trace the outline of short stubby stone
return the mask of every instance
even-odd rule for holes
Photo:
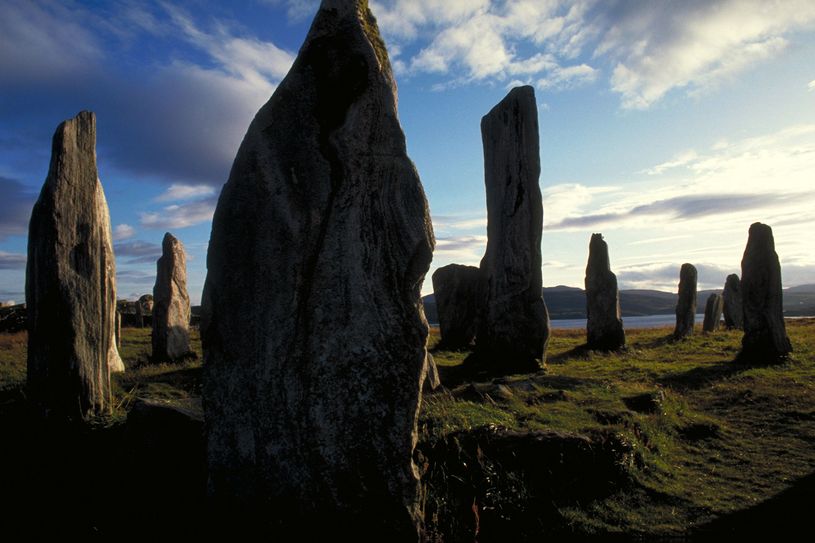
[[[785,360],[792,351],[792,345],[786,333],[783,312],[783,300],[781,270],[778,256],[775,250],[773,233],[770,226],[760,223],[755,223],[750,226],[748,239],[741,264],[742,277],[741,282],[741,290],[743,309],[743,328],[742,349],[738,356],[739,360],[757,363],[773,363]]]
[[[152,323],[152,362],[178,361],[191,355],[189,335],[190,309],[190,301],[186,285],[186,256],[183,244],[169,232],[164,235],[162,246],[162,255],[157,262],[157,274],[153,294]]]
[[[731,274],[727,276],[723,291],[723,311],[725,326],[729,329],[743,329],[743,310],[740,281],[738,274]]]
[[[677,339],[692,335],[694,326],[697,301],[697,280],[698,276],[696,268],[692,264],[686,263],[681,266],[676,311],[676,325],[672,336]]]
[[[488,222],[487,231],[488,238],[486,251],[480,265],[485,284],[485,304],[479,322],[476,341],[476,359],[495,373],[507,373],[533,371],[543,367],[549,334],[549,317],[542,295],[541,246],[543,210],[539,184],[540,166],[537,104],[533,87],[516,87],[481,120]]]
[[[621,314],[618,285],[616,275],[611,271],[608,247],[601,233],[596,233],[591,236],[589,248],[589,256],[586,271],[585,284],[587,304],[587,347],[591,349],[612,351],[625,347],[625,336]]]
[[[469,348],[475,340],[479,312],[483,304],[483,284],[480,270],[476,267],[453,264],[436,269],[432,276],[433,287],[440,329],[441,339],[438,348],[455,350]]]
[[[48,414],[78,420],[110,411],[110,372],[125,370],[116,345],[116,274],[108,207],[97,171],[96,156],[96,121],[93,112],[84,111],[59,125],[53,138],[51,161],[48,174],[30,218],[26,275],[26,294],[28,330],[27,380],[30,397]]]
[[[724,303],[722,295],[717,293],[711,293],[706,302],[703,324],[703,332],[712,332],[718,330],[722,316]]]
[[[323,0],[291,70],[253,120],[238,151],[215,212],[207,260],[208,271],[202,299],[201,331],[204,351],[203,388],[210,492],[215,500],[243,511],[255,509],[261,521],[273,517],[300,530],[326,530],[335,538],[418,540],[422,522],[419,471],[413,460],[422,387],[426,377],[428,328],[419,293],[432,257],[434,238],[425,195],[416,168],[409,158],[397,113],[396,85],[384,43],[365,0]]]

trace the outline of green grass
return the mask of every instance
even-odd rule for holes
[[[582,535],[623,533],[645,538],[685,536],[699,526],[774,498],[815,472],[815,319],[788,320],[787,325],[795,352],[787,363],[773,366],[745,366],[732,362],[740,346],[741,333],[734,330],[695,335],[679,342],[668,341],[670,329],[628,330],[628,349],[610,354],[582,350],[584,331],[555,329],[548,348],[546,369],[538,373],[471,382],[463,363],[469,352],[433,351],[446,390],[426,395],[420,415],[420,447],[427,448],[452,436],[473,435],[486,428],[523,432],[550,431],[586,435],[615,435],[630,445],[635,461],[626,466],[628,483],[596,497],[576,502],[556,502],[556,522],[569,533]],[[149,365],[150,330],[125,328],[121,353],[128,371],[113,378],[116,409],[112,422],[121,422],[137,396],[185,403],[200,396],[200,342],[197,330],[192,330],[192,345],[199,358],[180,364]],[[0,335],[0,392],[22,390],[25,379],[25,333]],[[491,474],[492,479],[504,477],[492,491],[490,505],[508,512],[525,510],[523,500],[536,494],[518,473]],[[629,396],[663,391],[664,401],[654,414],[631,411],[623,400]],[[452,484],[429,488],[428,501],[448,499],[434,494],[437,488],[454,488]],[[429,521],[429,528],[439,534],[445,531],[432,523],[450,520],[439,517]],[[438,330],[432,330],[429,341],[431,348],[438,342]]]
[[[451,394],[437,393],[426,398],[420,421],[423,441],[436,441],[452,433],[490,425],[516,431],[551,430],[582,433],[604,430],[621,433],[633,444],[640,461],[631,471],[632,485],[602,499],[561,509],[562,520],[578,533],[623,533],[647,536],[680,536],[717,517],[752,506],[779,493],[815,469],[815,319],[788,321],[788,331],[796,353],[786,364],[761,367],[742,366],[732,361],[740,346],[741,332],[723,331],[705,335],[700,332],[684,341],[668,342],[669,329],[628,331],[628,349],[619,353],[582,352],[583,331],[555,330],[549,345],[547,370],[535,374],[514,376],[460,387]],[[666,398],[659,412],[651,414],[631,411],[622,400],[630,395],[662,390]],[[464,353],[434,352],[444,382],[445,373],[455,376]],[[498,384],[508,387],[513,393],[496,399]],[[483,394],[483,403],[473,402],[472,388]]]

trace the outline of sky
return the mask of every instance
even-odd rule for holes
[[[411,159],[415,162],[428,198],[437,244],[423,293],[431,292],[431,272],[449,263],[478,265],[486,244],[486,211],[480,119],[516,85],[533,85],[538,105],[544,222],[542,249],[544,286],[583,286],[590,234],[603,232],[620,287],[676,291],[680,265],[689,261],[699,269],[699,288],[721,288],[728,273],[738,273],[750,223],[761,221],[773,227],[785,287],[815,282],[815,256],[812,239],[815,214],[815,8],[813,0],[370,0],[387,45],[399,90],[399,113]],[[315,0],[177,1],[85,1],[1,0],[0,5],[0,300],[23,302],[28,219],[49,167],[51,138],[57,125],[85,108],[96,112],[99,174],[109,203],[117,263],[118,297],[133,299],[152,290],[163,233],[169,230],[184,243],[188,254],[188,288],[193,304],[199,303],[206,274],[206,253],[213,211],[238,147],[255,112],[269,99],[295,58],[319,3]]]

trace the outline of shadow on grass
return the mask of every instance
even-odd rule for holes
[[[705,387],[717,381],[728,378],[753,367],[745,364],[740,364],[730,360],[726,360],[706,365],[695,367],[685,372],[669,374],[657,380],[660,385],[682,390],[697,390]]]
[[[803,534],[811,533],[813,524],[812,519],[813,503],[815,503],[815,472],[798,479],[787,489],[769,499],[754,506],[723,516],[697,528],[694,534],[693,540],[703,541],[729,539],[734,536],[746,536],[744,540],[754,540],[758,538],[766,540],[783,540],[778,536],[789,535],[808,537]]]

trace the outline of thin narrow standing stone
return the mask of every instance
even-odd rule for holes
[[[488,218],[488,239],[486,251],[480,266],[486,287],[486,304],[480,320],[476,343],[478,359],[494,371],[504,373],[534,371],[542,367],[549,335],[549,317],[542,295],[541,244],[543,211],[539,184],[540,166],[537,106],[533,87],[516,87],[482,119],[481,126],[484,154],[486,195]]]
[[[115,265],[108,208],[97,171],[95,145],[96,137],[95,115],[91,112],[84,111],[59,125],[53,137],[51,161],[47,178],[32,212],[29,228],[26,292],[28,327],[27,381],[30,396],[46,413],[73,419],[81,419],[111,410],[110,372],[124,369],[115,344],[116,298]]]
[[[728,329],[743,329],[743,308],[740,281],[738,274],[731,274],[727,276],[723,292],[723,310],[725,325]]]
[[[703,332],[712,332],[717,330],[722,316],[724,303],[722,295],[713,292],[707,299],[703,323]]]
[[[676,311],[676,324],[673,337],[677,339],[692,335],[695,320],[697,293],[697,270],[692,264],[686,263],[681,266]]]
[[[619,349],[625,346],[625,336],[621,314],[617,279],[615,274],[611,271],[608,247],[601,233],[596,233],[591,236],[585,282],[587,302],[587,345],[590,349],[611,351]]]
[[[744,323],[744,332],[739,359],[752,362],[769,363],[784,361],[793,350],[786,332],[783,314],[783,296],[780,264],[775,248],[772,230],[767,224],[755,223],[750,226],[748,240],[741,264],[742,273],[741,288]]]
[[[441,336],[440,347],[447,349],[467,349],[473,344],[476,335],[478,314],[483,304],[483,293],[481,273],[478,267],[451,264],[435,270],[432,279]]]
[[[216,500],[255,513],[261,522],[272,516],[299,529],[331,531],[334,537],[418,539],[422,520],[419,472],[413,461],[422,385],[426,375],[428,326],[421,306],[420,289],[431,259],[434,240],[425,196],[416,170],[409,158],[397,114],[396,86],[385,47],[365,0],[324,0],[291,70],[253,120],[239,150],[215,212],[207,261],[208,271],[202,302],[203,384],[210,490]]]
[[[164,235],[162,246],[162,256],[158,259],[156,281],[153,292],[152,327],[152,362],[177,361],[191,354],[189,337],[190,301],[186,286],[186,257],[183,244],[169,232]]]

